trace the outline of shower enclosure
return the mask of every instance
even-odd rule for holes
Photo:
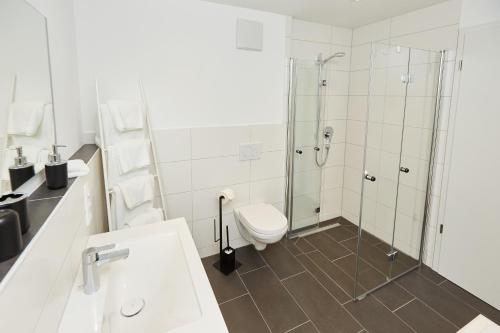
[[[287,167],[288,174],[287,181],[287,199],[286,208],[288,220],[294,222],[290,224],[290,231],[294,233],[317,227],[319,222],[321,195],[322,167],[328,163],[333,140],[335,134],[332,126],[327,123],[325,118],[325,98],[328,94],[328,80],[329,76],[328,63],[336,58],[342,58],[346,54],[342,52],[338,52],[325,58],[320,53],[316,59],[310,61],[291,59],[289,65],[289,114],[288,123],[293,125],[288,126]]]
[[[378,43],[372,43],[370,54],[370,60],[365,69],[350,72],[349,111],[346,122],[345,137],[339,138],[329,133],[324,107],[325,97],[329,92],[326,78],[335,80],[327,68],[321,68],[321,61],[290,60],[289,73],[289,99],[286,212],[290,223],[289,237],[302,231],[318,227],[320,223],[319,214],[321,207],[322,165],[331,141],[345,142],[345,150],[340,152],[333,150],[326,160],[326,165],[336,158],[330,155],[342,154],[343,165],[342,204],[339,215],[340,222],[354,231],[352,238],[341,244],[357,255],[353,262],[354,280],[352,294],[353,298],[360,298],[419,266],[422,259],[430,201],[438,130],[440,98],[445,53]]]

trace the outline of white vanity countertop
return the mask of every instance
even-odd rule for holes
[[[227,329],[190,232],[184,219],[180,218],[163,222],[112,232],[95,235],[89,238],[87,247],[94,247],[114,243],[117,249],[130,248],[129,258],[107,264],[99,268],[101,276],[101,289],[91,296],[83,294],[81,267],[75,282],[59,328],[59,333],[119,332],[124,333],[142,331],[150,333],[196,333],[200,332],[227,333]],[[145,308],[137,315],[128,319],[119,313],[124,302],[135,297],[142,297],[145,301]]]
[[[473,320],[468,324],[457,332],[460,333],[500,333],[500,326],[499,326],[487,318],[482,315],[479,315]]]

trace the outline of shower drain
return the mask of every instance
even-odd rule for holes
[[[124,303],[121,308],[121,315],[128,318],[136,316],[138,314],[144,309],[145,305],[145,300],[141,298],[136,298],[129,300]]]

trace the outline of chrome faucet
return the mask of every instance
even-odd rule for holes
[[[88,295],[92,294],[98,291],[100,287],[100,279],[98,267],[100,265],[119,260],[128,258],[129,254],[129,249],[125,249],[104,253],[101,252],[115,248],[116,244],[110,244],[100,247],[91,247],[84,250],[82,254],[82,261],[83,283],[84,293]]]

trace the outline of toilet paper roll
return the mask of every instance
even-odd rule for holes
[[[230,201],[234,199],[235,195],[234,191],[231,189],[227,188],[219,192],[217,198],[223,197],[222,204],[224,205],[228,203]]]

